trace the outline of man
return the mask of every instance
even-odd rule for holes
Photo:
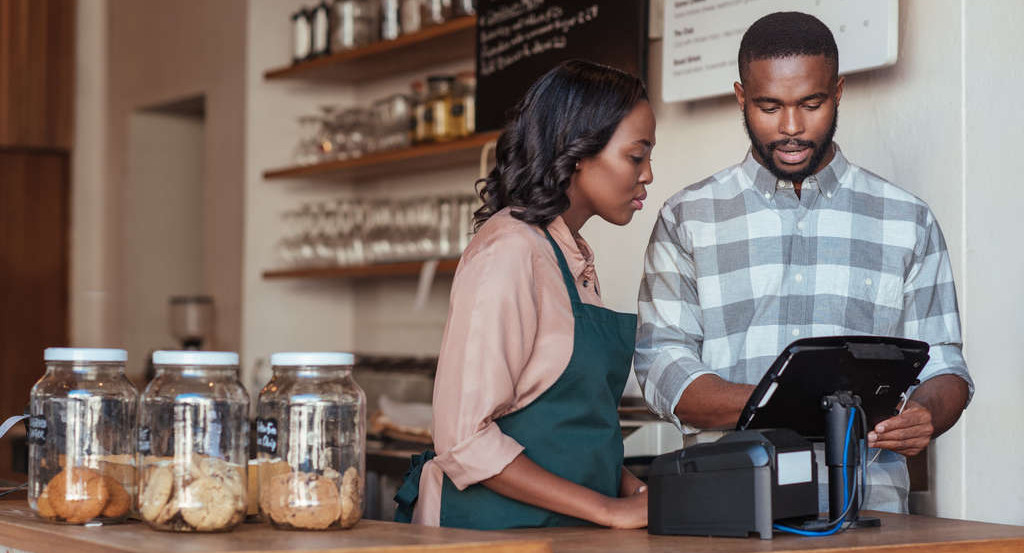
[[[639,320],[635,366],[648,406],[683,430],[685,445],[718,437],[708,430],[733,428],[752,390],[779,353],[793,340],[810,336],[864,334],[900,336],[929,342],[931,358],[900,414],[878,424],[868,435],[869,446],[883,450],[868,470],[867,508],[906,513],[909,483],[904,456],[916,455],[956,422],[974,390],[961,350],[960,324],[948,252],[935,217],[923,201],[847,161],[833,140],[845,80],[838,75],[838,51],[830,30],[813,16],[793,12],[770,14],[754,23],[742,38],[739,54],[740,82],[733,85],[752,147],[743,161],[677,193],[663,206],[648,246],[639,298]],[[824,488],[827,472],[821,472],[819,451],[819,478]],[[819,493],[823,512],[827,494]]]

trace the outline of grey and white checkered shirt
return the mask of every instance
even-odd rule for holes
[[[639,321],[634,366],[648,406],[689,435],[699,431],[677,418],[673,411],[686,387],[700,375],[711,373],[735,383],[756,384],[780,352],[795,339],[814,336],[864,334],[908,337],[930,343],[930,359],[920,376],[921,381],[942,374],[956,374],[973,387],[961,350],[961,331],[950,260],[938,223],[928,206],[918,198],[879,177],[848,162],[836,146],[836,156],[826,168],[804,181],[799,199],[790,184],[777,179],[748,153],[745,160],[681,191],[665,202],[649,240],[638,304]],[[904,512],[908,486],[904,458],[885,451],[869,472],[871,507]],[[879,493],[877,486],[889,486],[894,494]],[[890,504],[890,495],[902,497],[900,505]]]

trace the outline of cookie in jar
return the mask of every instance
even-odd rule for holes
[[[271,358],[273,376],[261,392],[257,409],[256,438],[260,487],[259,504],[261,514],[276,528],[307,530],[349,529],[362,518],[364,505],[365,443],[365,394],[351,376],[354,357],[349,353],[327,352],[275,353]]]
[[[247,504],[248,420],[249,398],[238,378],[238,355],[232,352],[158,351],[153,356],[156,375],[142,395],[140,403],[138,442],[141,476],[138,498],[139,517],[153,529],[183,532],[217,532],[230,530],[245,519]]]
[[[97,522],[109,523],[122,521],[131,513],[136,487],[135,453],[136,449],[135,432],[138,393],[125,375],[126,350],[97,348],[49,348],[44,351],[45,373],[31,390],[28,426],[29,466],[28,494],[30,507],[41,517],[49,521],[70,524]]]

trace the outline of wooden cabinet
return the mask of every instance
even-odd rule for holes
[[[0,0],[0,147],[28,147],[68,150],[72,143],[74,83],[75,0]]]
[[[70,189],[70,150],[72,139],[75,20],[75,0],[0,0],[0,381],[0,413],[4,417],[22,413],[28,404],[30,388],[44,371],[43,350],[47,347],[68,345]],[[25,480],[26,474],[13,470],[26,462],[23,438],[17,441],[17,428],[0,442],[0,479]]]
[[[43,351],[46,347],[67,345],[69,241],[69,159],[67,153],[0,151],[0,378],[3,382],[0,392],[0,413],[4,417],[20,414],[28,404],[30,389],[44,371]],[[26,476],[12,471],[12,439],[0,439],[0,479],[24,480]]]

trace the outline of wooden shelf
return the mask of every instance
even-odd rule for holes
[[[350,82],[391,75],[451,61],[455,59],[475,56],[476,26],[476,16],[465,16],[393,40],[377,42],[368,46],[269,70],[264,73],[264,78],[270,80],[304,78],[328,78]]]
[[[265,179],[279,179],[318,176],[364,176],[422,171],[455,166],[478,159],[482,145],[497,138],[501,132],[493,131],[447,142],[430,143],[403,149],[384,151],[366,155],[356,159],[328,161],[310,165],[302,165],[266,170],[263,175]]]
[[[404,277],[419,275],[424,264],[421,260],[412,262],[406,262],[370,265],[346,267],[333,267],[298,269],[270,270],[263,273],[263,279],[305,279],[350,278],[358,279],[369,278]],[[442,275],[454,275],[459,259],[440,259],[435,274]]]

